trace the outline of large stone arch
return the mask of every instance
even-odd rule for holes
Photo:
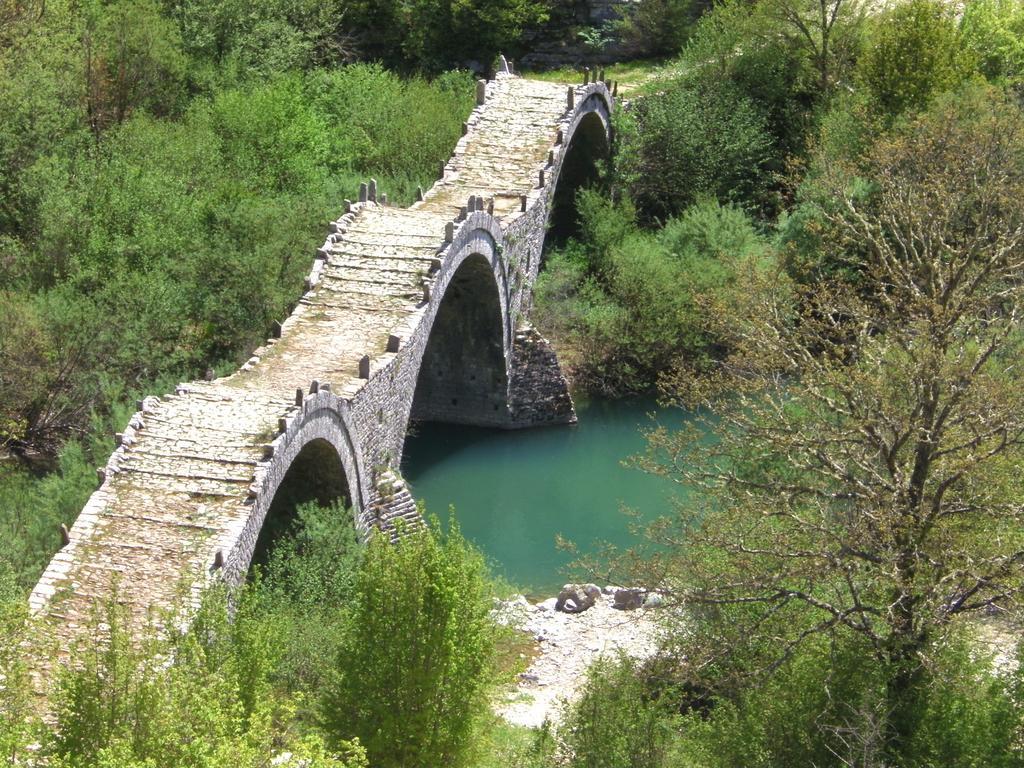
[[[223,578],[230,584],[238,584],[245,578],[264,524],[282,485],[300,461],[326,457],[333,466],[324,467],[326,471],[340,470],[343,478],[325,478],[326,483],[342,480],[353,512],[353,523],[361,536],[365,536],[372,523],[367,512],[370,501],[370,484],[364,471],[357,433],[351,422],[348,403],[327,390],[320,390],[305,396],[289,417],[282,419],[280,433],[268,446],[268,456],[258,465],[252,489],[251,511],[238,530],[228,531],[222,538],[221,551],[225,553]]]
[[[463,260],[447,286],[430,329],[419,368],[410,414],[411,420],[501,426],[507,422],[508,394],[507,315],[500,300],[499,289],[490,264],[485,256],[476,252]]]
[[[443,254],[444,266],[432,287],[430,309],[422,325],[423,341],[417,345],[416,375],[407,419],[472,424],[482,426],[505,426],[508,421],[508,388],[513,326],[509,311],[510,301],[506,264],[502,256],[503,237],[498,222],[486,212],[470,213]]]

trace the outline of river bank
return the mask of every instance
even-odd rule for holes
[[[649,658],[657,649],[657,609],[650,604],[631,610],[616,609],[613,588],[605,588],[590,608],[577,613],[556,610],[556,597],[533,604],[521,595],[502,602],[495,610],[495,620],[531,635],[537,646],[537,654],[515,684],[495,706],[497,713],[512,725],[539,727],[546,721],[556,725],[560,720],[566,703],[574,701],[582,690],[588,667],[601,657],[612,658],[621,653],[640,659]]]

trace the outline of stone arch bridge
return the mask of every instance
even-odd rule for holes
[[[504,72],[477,84],[477,104],[440,179],[408,209],[389,207],[373,181],[361,188],[359,202],[349,203],[316,256],[301,300],[277,333],[236,372],[226,378],[181,384],[172,395],[143,399],[100,475],[100,483],[30,596],[31,607],[60,659],[87,625],[92,607],[117,581],[119,598],[139,621],[149,609],[195,601],[213,577],[239,582],[247,571],[262,525],[278,499],[290,494],[316,498],[348,497],[360,532],[417,518],[416,507],[398,471],[409,419],[446,421],[510,428],[575,421],[573,405],[553,351],[527,322],[546,229],[607,149],[612,96],[606,82],[573,86],[525,80]]]

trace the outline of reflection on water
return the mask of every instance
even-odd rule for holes
[[[652,399],[628,401],[595,401],[578,408],[578,425],[514,431],[504,431],[438,424],[420,424],[406,442],[402,471],[417,498],[425,502],[429,511],[446,519],[450,505],[454,506],[463,533],[478,545],[500,573],[524,589],[546,593],[566,580],[561,570],[575,557],[555,548],[557,534],[576,542],[580,553],[595,551],[600,540],[627,546],[631,540],[622,505],[638,510],[646,520],[666,513],[673,484],[622,465],[623,460],[645,449],[641,430],[658,424],[678,428],[687,417],[681,410],[658,408]]]

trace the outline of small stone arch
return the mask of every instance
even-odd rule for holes
[[[352,496],[340,456],[334,445],[322,437],[315,437],[305,443],[287,469],[271,501],[259,533],[252,558],[252,562],[264,562],[270,548],[276,540],[288,533],[296,518],[296,511],[300,505],[313,502],[323,508],[339,500],[347,507],[351,507]]]
[[[319,486],[306,495],[310,498],[327,499],[334,490],[342,490],[353,510],[353,522],[359,535],[364,538],[372,525],[369,513],[369,485],[363,470],[360,449],[350,422],[347,403],[326,390],[307,396],[286,421],[285,428],[271,444],[272,455],[259,464],[253,486],[254,495],[250,513],[237,532],[232,532],[223,549],[229,553],[225,561],[224,578],[230,584],[238,584],[244,579],[255,552],[263,526],[274,509],[275,500],[283,487],[286,492],[297,474],[305,472],[310,478],[320,473]]]
[[[513,331],[509,320],[512,292],[505,255],[505,236],[500,221],[486,212],[479,211],[468,215],[464,222],[456,229],[451,243],[446,246],[440,255],[446,267],[438,274],[434,292],[440,300],[431,302],[434,316],[451,280],[467,258],[482,257],[489,263],[497,286],[504,326],[503,330],[506,348],[510,345]]]

